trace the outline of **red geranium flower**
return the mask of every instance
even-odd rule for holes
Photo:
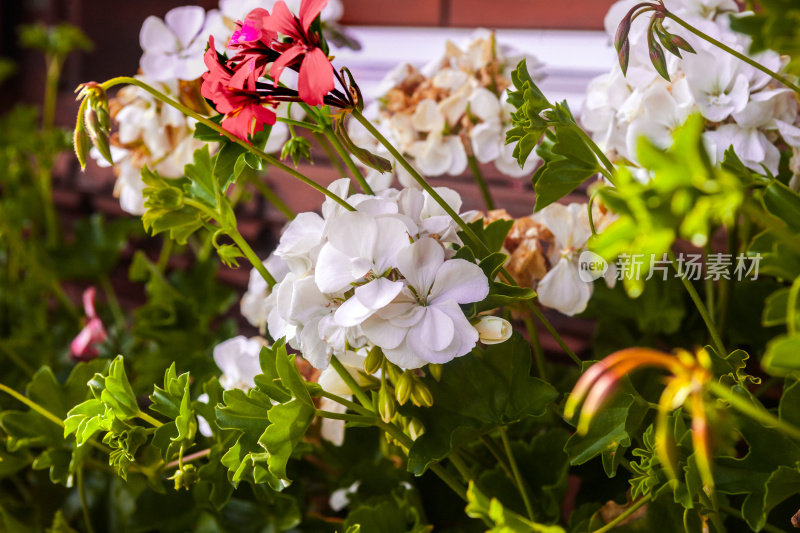
[[[285,43],[276,40],[271,47],[282,54],[274,63],[269,71],[276,87],[285,68],[302,60],[299,70],[298,87],[300,99],[310,105],[320,105],[328,93],[333,90],[335,85],[333,68],[326,54],[320,47],[320,41],[317,35],[309,33],[310,26],[326,5],[329,0],[302,0],[299,18],[292,14],[284,2],[280,1],[275,4],[271,15],[263,21],[263,30],[275,32],[291,38],[291,42]]]
[[[213,35],[209,40],[209,46],[203,59],[210,72],[203,74],[202,96],[212,101],[217,111],[225,115],[221,123],[222,127],[241,139],[247,141],[249,136],[262,129],[265,124],[272,125],[276,122],[276,114],[262,104],[264,99],[257,91],[257,71],[250,62],[243,63],[235,70],[220,63],[214,46]]]

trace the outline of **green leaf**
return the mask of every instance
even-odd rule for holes
[[[797,375],[800,370],[800,334],[795,334],[791,335],[782,335],[774,338],[767,344],[766,351],[762,359],[762,366],[769,374],[777,376]]]
[[[206,143],[203,147],[195,151],[193,155],[193,163],[187,164],[184,168],[184,174],[191,181],[188,185],[184,187],[185,193],[190,196],[200,200],[213,207],[217,205],[218,201],[218,196],[220,189],[214,173],[214,166],[210,154],[209,147]]]
[[[213,175],[219,191],[223,194],[227,191],[229,185],[237,180],[243,169],[243,165],[239,164],[241,155],[247,151],[245,148],[238,144],[231,142],[226,142],[214,157],[214,162]]]
[[[356,507],[349,513],[342,527],[344,531],[366,533],[370,532],[393,533],[423,533],[431,531],[432,526],[425,526],[423,522],[424,511],[413,501],[420,497],[412,490],[401,486],[386,497],[378,498],[372,498],[363,504]]]
[[[763,197],[763,203],[767,211],[785,223],[792,232],[796,233],[800,232],[800,195],[782,183],[776,180],[772,180],[764,190]]]
[[[632,436],[636,435],[640,429],[648,410],[646,405],[637,399],[638,394],[634,392],[621,392],[616,394],[604,404],[602,408],[593,416],[588,432],[584,435],[573,434],[565,445],[565,450],[570,459],[570,465],[580,465],[585,463],[598,455],[602,456],[604,469],[609,477],[614,475],[618,466],[626,451],[632,444]],[[623,389],[630,391],[634,390],[628,381]]]
[[[525,518],[505,508],[500,501],[495,498],[489,498],[478,489],[473,482],[470,482],[467,492],[467,498],[468,502],[465,511],[469,517],[481,519],[491,526],[486,532],[495,533],[515,533],[519,532],[546,533],[565,533],[564,529],[559,526],[544,525],[532,522]]]
[[[276,405],[270,409],[268,416],[270,423],[257,443],[265,448],[268,454],[267,462],[270,473],[280,480],[282,485],[288,486],[289,481],[286,471],[287,464],[293,452],[305,435],[313,420],[315,412],[313,404],[306,403],[299,399],[295,398],[286,403]],[[272,487],[278,490],[283,487]]]
[[[423,409],[408,407],[403,408],[421,420],[427,431],[415,441],[409,452],[408,470],[417,475],[422,474],[432,463],[443,459],[463,442],[465,436],[475,436],[500,425],[507,425],[528,416],[541,416],[557,395],[555,389],[548,383],[530,376],[531,359],[530,346],[519,334],[515,334],[507,342],[482,348],[477,346],[471,353],[452,361],[444,366],[441,380],[424,379],[434,398],[434,407]]]

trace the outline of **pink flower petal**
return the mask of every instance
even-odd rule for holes
[[[299,94],[300,98],[309,105],[315,106],[323,103],[324,96],[335,88],[333,67],[325,54],[321,49],[318,48],[306,54],[300,69],[298,84]]]
[[[279,1],[274,5],[272,13],[263,23],[263,29],[285,35],[294,39],[302,39],[297,22],[296,18],[283,1]]]
[[[300,19],[303,30],[307,33],[311,25],[327,4],[329,0],[303,0],[299,10]]]
[[[286,50],[273,64],[270,70],[270,75],[274,81],[274,86],[277,87],[281,76],[286,67],[290,65],[296,58],[304,52],[302,45],[295,45]]]

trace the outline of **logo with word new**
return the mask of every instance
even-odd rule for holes
[[[592,282],[604,276],[608,270],[609,266],[607,262],[600,255],[588,250],[581,253],[578,260],[579,272],[579,278],[585,282]]]

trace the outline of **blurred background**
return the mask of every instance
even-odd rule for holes
[[[564,3],[547,0],[344,0],[344,14],[340,22],[361,45],[361,50],[335,50],[335,64],[349,66],[368,99],[375,96],[377,86],[386,73],[403,60],[420,67],[444,50],[446,40],[463,41],[477,28],[497,29],[498,40],[538,57],[546,77],[541,86],[551,100],[566,99],[577,114],[590,79],[608,70],[615,56],[603,28],[603,19],[613,0],[570,0]],[[16,73],[0,86],[0,113],[8,111],[15,103],[41,104],[46,70],[41,53],[18,46],[18,25],[40,21],[50,25],[65,21],[82,28],[94,43],[93,51],[70,54],[60,81],[55,124],[71,128],[77,109],[73,89],[80,83],[136,73],[141,52],[138,35],[144,19],[152,14],[162,18],[169,9],[191,3],[184,0],[138,0],[134,1],[74,0],[0,0],[0,55],[17,63]],[[68,231],[72,221],[99,212],[107,218],[127,217],[112,194],[115,177],[111,169],[98,168],[92,160],[82,174],[74,157],[64,153],[54,167],[54,199],[64,228]],[[240,211],[240,229],[261,257],[266,257],[274,247],[286,219],[260,197],[245,204]],[[533,191],[529,180],[503,177],[489,164],[483,169],[498,204],[515,216],[530,214],[533,206]],[[318,194],[275,171],[268,175],[269,183],[295,212],[318,209],[321,199]],[[143,299],[141,285],[128,282],[127,263],[134,250],[125,250],[122,263],[112,279],[124,307],[131,309]],[[435,184],[459,190],[468,210],[482,207],[479,192],[468,175],[436,177]],[[320,150],[315,150],[313,165],[300,163],[304,173],[324,184],[340,177]],[[562,330],[576,351],[587,347],[589,326],[574,319],[564,322]],[[222,280],[239,291],[246,289],[249,269],[221,269]],[[149,255],[158,256],[158,239],[145,239],[134,246],[147,249]],[[207,9],[217,8],[216,0],[194,2]],[[82,287],[76,287],[71,295],[77,301]],[[249,326],[242,324],[244,334]]]

